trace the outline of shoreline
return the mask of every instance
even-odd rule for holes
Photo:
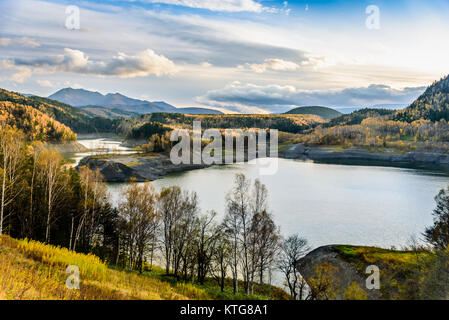
[[[322,163],[348,165],[363,165],[370,166],[372,165],[394,167],[403,167],[410,168],[449,171],[449,155],[441,153],[434,152],[414,151],[401,154],[390,152],[381,153],[377,152],[371,152],[361,149],[340,149],[329,147],[307,147],[302,144],[295,144],[279,152],[279,158],[302,160],[311,160],[318,163]]]
[[[56,151],[62,153],[74,153],[87,152],[90,150],[84,146],[76,140],[76,141],[65,142],[61,143],[46,143],[45,146],[47,149]]]
[[[94,169],[98,168],[104,177],[104,182],[128,182],[133,178],[138,182],[152,181],[157,180],[171,173],[183,172],[193,170],[202,169],[211,166],[204,164],[184,164],[174,165],[166,154],[153,154],[149,155],[139,154],[132,154],[130,155],[104,155],[104,158],[100,155],[84,157],[79,163],[76,168],[84,166]]]
[[[445,173],[449,173],[449,155],[439,153],[413,152],[408,152],[403,154],[387,153],[373,153],[360,149],[340,149],[325,147],[321,148],[313,147],[305,147],[303,144],[289,145],[286,149],[279,151],[278,159],[286,159],[308,161],[319,163],[343,165],[379,166],[429,170],[430,171],[440,171]],[[155,153],[151,154],[133,154],[123,155],[117,154],[88,156],[83,158],[76,167],[87,166],[92,169],[99,168],[104,177],[105,182],[128,182],[132,177],[138,182],[150,181],[157,180],[169,174],[206,168],[212,166],[204,164],[184,164],[174,165],[167,154],[163,153]]]

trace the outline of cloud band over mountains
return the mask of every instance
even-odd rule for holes
[[[197,102],[206,105],[220,108],[224,108],[236,112],[242,112],[247,113],[267,111],[272,112],[284,112],[293,107],[300,106],[305,106],[322,105],[336,108],[340,107],[371,106],[375,104],[405,104],[410,103],[423,93],[426,87],[409,87],[398,89],[386,85],[374,84],[367,87],[348,88],[340,90],[317,91],[307,90],[302,90],[290,85],[269,85],[243,84],[237,81],[226,86],[222,89],[209,91],[204,95],[197,98]]]

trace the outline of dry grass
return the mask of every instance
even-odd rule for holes
[[[87,255],[72,252],[66,249],[43,244],[35,241],[21,240],[16,240],[3,235],[0,239],[0,299],[50,300],[54,299],[69,300],[104,300],[119,299],[123,300],[136,299],[166,300],[201,299],[207,299],[208,295],[205,291],[189,285],[179,285],[172,287],[169,283],[153,278],[136,274],[132,272],[119,271],[108,268],[97,256]],[[69,265],[77,265],[80,270],[80,290],[68,289],[65,284],[69,275],[64,272]]]

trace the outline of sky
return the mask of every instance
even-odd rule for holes
[[[279,113],[298,106],[321,105],[337,108],[364,107],[379,104],[409,104],[421,94],[428,85],[449,73],[449,43],[446,38],[449,31],[449,0],[348,1],[206,0],[95,0],[0,0],[0,87],[17,92],[47,96],[65,87],[79,88],[106,93],[119,92],[130,97],[152,101],[164,101],[179,107],[208,107],[235,113]]]

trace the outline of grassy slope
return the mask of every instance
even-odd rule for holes
[[[162,269],[155,267],[152,272],[146,271],[142,276],[136,273],[113,269],[104,264],[98,257],[71,252],[64,248],[59,248],[33,241],[21,240],[16,240],[4,235],[0,240],[0,299],[36,299],[93,300],[118,299],[122,300],[147,299],[155,300],[214,299],[252,299],[287,298],[285,292],[278,288],[270,286],[256,286],[254,296],[234,295],[226,290],[224,294],[219,291],[211,279],[203,286],[176,282],[173,277],[165,276]],[[80,270],[80,290],[68,290],[65,285],[68,275],[65,271],[68,265],[77,265]]]
[[[334,247],[340,255],[342,259],[354,265],[360,275],[366,277],[365,271],[367,266],[372,265],[378,266],[380,270],[381,288],[382,296],[386,299],[402,299],[405,293],[407,282],[415,278],[414,275],[424,267],[434,258],[434,254],[429,251],[404,251],[385,249],[374,247],[368,247],[344,245],[334,246]]]

